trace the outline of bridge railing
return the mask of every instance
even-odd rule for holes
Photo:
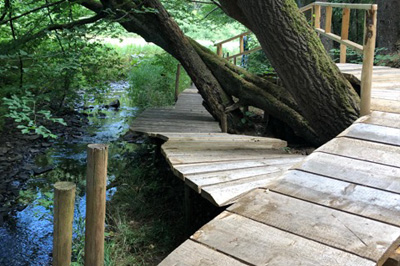
[[[334,41],[340,43],[340,63],[346,63],[347,51],[347,46],[359,53],[363,54],[363,64],[361,78],[361,102],[360,115],[366,115],[370,113],[371,92],[372,78],[372,72],[374,60],[374,55],[376,40],[377,8],[379,7],[375,4],[355,4],[339,3],[315,2],[299,9],[306,15],[310,12],[312,24],[317,33]],[[350,40],[349,41],[350,14],[351,10],[365,10],[364,33],[363,44],[359,44]],[[240,56],[254,52],[263,49],[258,47],[244,52],[243,38],[252,32],[246,32],[215,44],[217,48],[217,54],[222,57],[223,55],[223,44],[234,40],[239,39],[239,43],[240,53],[230,56],[226,56],[226,60],[233,60],[236,65],[236,58]],[[332,22],[333,8],[338,8],[342,9],[342,24],[340,36],[332,32]],[[321,8],[325,8],[325,25],[321,29]]]

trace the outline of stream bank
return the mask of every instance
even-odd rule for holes
[[[86,115],[72,113],[70,117],[66,116],[66,121],[70,126],[56,131],[59,138],[52,140],[44,140],[36,136],[28,135],[22,135],[15,130],[10,129],[3,138],[3,142],[0,148],[0,169],[2,180],[0,180],[0,210],[4,218],[0,228],[0,238],[3,242],[0,246],[0,265],[49,265],[51,261],[52,237],[52,218],[53,184],[58,181],[71,181],[77,184],[77,191],[75,221],[75,230],[80,229],[85,210],[85,197],[84,193],[86,162],[86,146],[90,143],[110,143],[109,154],[110,165],[108,177],[112,181],[118,173],[118,164],[124,160],[123,154],[128,150],[136,150],[135,144],[126,145],[124,141],[117,141],[121,135],[127,131],[130,123],[136,117],[137,109],[129,99],[127,89],[130,85],[126,82],[116,82],[111,84],[111,91],[105,98],[105,102],[110,102],[118,98],[121,103],[120,109],[105,108],[99,104],[94,96],[90,97],[87,104],[93,106],[85,111]],[[112,189],[108,191],[108,195],[114,193]]]

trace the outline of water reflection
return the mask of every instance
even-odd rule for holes
[[[85,214],[85,198],[84,191],[86,164],[86,146],[90,143],[109,143],[109,163],[108,174],[109,180],[113,180],[125,165],[123,153],[136,149],[134,145],[116,141],[120,135],[127,131],[130,123],[135,117],[137,110],[127,96],[128,83],[124,82],[113,83],[110,93],[106,97],[106,103],[118,98],[122,104],[118,111],[113,109],[103,109],[93,96],[86,104],[95,107],[88,112],[89,126],[85,131],[77,131],[81,138],[67,139],[63,137],[58,139],[46,153],[36,158],[36,165],[42,167],[54,165],[56,169],[36,177],[29,184],[30,190],[24,196],[29,203],[26,209],[19,212],[0,228],[0,265],[48,265],[51,261],[52,239],[52,184],[60,180],[65,181],[71,181],[77,183],[77,189],[75,215],[75,221],[81,221]],[[74,222],[75,230],[81,229],[82,223]],[[108,197],[113,194],[112,190],[107,192]]]

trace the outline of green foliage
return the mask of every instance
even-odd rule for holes
[[[8,112],[5,116],[13,119],[18,124],[17,128],[24,134],[34,133],[42,136],[45,138],[56,138],[57,136],[51,133],[51,131],[44,126],[39,124],[39,120],[43,122],[48,121],[61,124],[66,126],[66,123],[60,118],[53,118],[49,110],[37,110],[37,106],[36,101],[32,94],[28,90],[25,95],[19,98],[17,95],[12,95],[11,98],[3,98],[3,102],[8,108]]]
[[[136,106],[143,108],[153,106],[165,106],[172,105],[174,102],[175,81],[178,61],[166,53],[162,53],[149,57],[141,54],[134,56],[131,62],[132,68],[129,77],[131,86],[130,90],[130,94]],[[190,86],[190,79],[182,69],[180,81],[180,91]]]

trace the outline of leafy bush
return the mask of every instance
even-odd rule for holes
[[[21,97],[15,96],[17,95],[12,95],[11,98],[3,98],[4,104],[8,106],[8,112],[5,116],[11,118],[18,124],[17,128],[20,129],[23,134],[27,134],[33,132],[46,138],[50,137],[55,139],[57,136],[51,133],[51,131],[44,126],[39,123],[39,119],[42,121],[47,121],[56,122],[65,125],[67,124],[61,119],[52,117],[50,111],[46,110],[37,110],[36,100],[28,90],[25,95]]]
[[[162,53],[149,57],[142,55],[136,55],[132,61],[132,68],[129,75],[130,85],[131,83],[130,94],[136,106],[143,108],[154,106],[165,106],[172,105],[174,101],[175,81],[178,61],[176,60],[170,55],[166,53]],[[182,70],[180,80],[180,91],[190,86],[190,79],[186,73]]]

